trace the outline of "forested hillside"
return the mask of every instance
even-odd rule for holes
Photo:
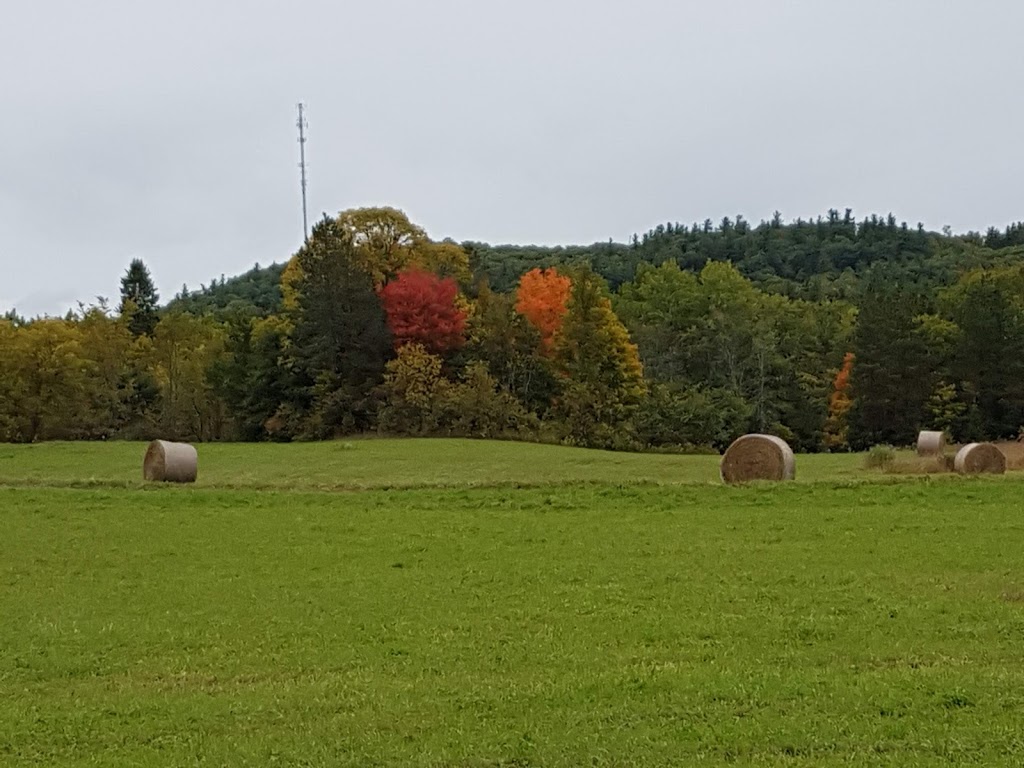
[[[855,220],[851,211],[785,224],[779,215],[753,227],[740,217],[690,225],[665,224],[629,242],[553,248],[435,241],[395,208],[348,210],[318,222],[307,244],[277,264],[187,291],[161,306],[144,264],[135,261],[125,273],[118,308],[90,307],[64,318],[0,319],[0,439],[12,441],[157,436],[196,440],[296,440],[360,433],[493,436],[625,449],[719,448],[748,430],[777,433],[802,451],[845,450],[883,443],[907,444],[922,427],[946,430],[957,440],[1014,437],[1024,424],[1024,224],[962,235],[932,233],[886,216]]]
[[[854,299],[861,280],[874,263],[883,262],[899,271],[902,279],[931,288],[951,283],[963,269],[1011,263],[1022,255],[1020,250],[1002,250],[1024,246],[1024,226],[1015,223],[1002,232],[991,228],[985,236],[973,233],[958,237],[927,232],[919,225],[911,227],[891,216],[872,216],[857,222],[848,208],[842,215],[834,209],[813,221],[798,220],[785,225],[778,213],[771,220],[752,226],[741,217],[723,219],[716,225],[710,220],[688,226],[669,222],[633,239],[632,244],[600,243],[589,246],[547,248],[532,246],[497,246],[468,242],[462,244],[470,252],[475,274],[489,278],[492,288],[510,290],[523,272],[535,267],[559,266],[585,262],[606,279],[613,290],[634,279],[639,265],[674,261],[684,270],[699,271],[709,261],[728,261],[761,289],[811,301],[833,298]]]
[[[244,274],[227,279],[223,277],[193,292],[185,288],[166,306],[168,311],[186,312],[196,315],[212,314],[223,318],[239,312],[266,315],[280,310],[282,297],[280,282],[285,263],[281,263],[262,268],[258,265]]]

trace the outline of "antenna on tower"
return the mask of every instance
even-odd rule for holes
[[[301,177],[302,209],[304,242],[308,240],[307,205],[307,183],[305,153],[305,145],[306,141],[305,130],[309,126],[304,116],[304,104],[300,102],[298,105],[298,117],[297,124],[299,135],[298,142],[300,146],[300,163],[299,165]]]

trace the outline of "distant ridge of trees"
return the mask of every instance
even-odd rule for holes
[[[1013,223],[1000,230],[991,226],[984,235],[974,232],[958,235],[925,231],[922,224],[910,226],[891,215],[872,215],[856,221],[850,208],[841,213],[833,208],[823,216],[784,223],[780,213],[753,226],[741,216],[686,225],[672,222],[658,225],[627,243],[607,242],[568,246],[496,245],[466,240],[459,245],[467,252],[475,283],[484,278],[494,291],[513,290],[520,276],[531,269],[586,264],[607,281],[612,291],[633,280],[640,264],[658,265],[670,259],[686,270],[698,272],[708,261],[728,261],[762,290],[808,300],[855,299],[862,278],[874,263],[883,262],[899,268],[906,279],[932,286],[947,285],[964,269],[1012,264],[1024,255],[1024,222]],[[179,292],[167,306],[196,314],[225,311],[231,306],[256,308],[261,314],[276,311],[281,301],[280,278],[285,263],[277,263],[262,268],[258,265],[239,276],[215,279],[195,290]]]
[[[1011,224],[1001,231],[991,227],[984,236],[974,232],[959,236],[926,231],[920,223],[912,227],[890,215],[872,215],[856,221],[850,208],[841,213],[833,209],[813,220],[797,219],[787,225],[778,212],[769,220],[753,226],[741,216],[686,225],[672,222],[661,224],[626,244],[612,242],[558,247],[502,245],[468,242],[462,244],[469,251],[475,275],[487,277],[494,288],[508,291],[523,272],[535,267],[557,266],[586,261],[615,288],[634,279],[638,265],[675,261],[683,270],[698,271],[709,261],[728,261],[762,289],[792,297],[809,299],[854,298],[862,277],[873,264],[883,261],[899,268],[906,278],[932,285],[949,284],[964,267],[990,266],[1020,258],[1020,251],[1008,252],[1004,249],[1024,247],[1024,223]]]

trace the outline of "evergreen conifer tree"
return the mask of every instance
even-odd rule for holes
[[[121,280],[121,298],[118,310],[120,314],[129,316],[129,328],[134,336],[152,335],[158,321],[158,303],[159,297],[148,269],[141,259],[133,259]]]

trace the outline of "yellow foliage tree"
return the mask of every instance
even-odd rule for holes
[[[69,439],[81,437],[88,398],[96,367],[83,353],[81,330],[71,319],[38,319],[18,328],[5,321],[0,339],[4,342],[0,348],[0,360],[3,364],[3,377],[7,382],[6,401],[0,404],[9,439],[30,442],[49,439]]]
[[[627,421],[641,401],[646,392],[642,365],[636,345],[632,343],[627,330],[615,313],[602,280],[588,270],[582,270],[573,276],[572,291],[565,320],[555,342],[555,363],[564,379],[563,390],[556,404],[556,411],[565,423],[568,440],[579,444],[612,447],[619,438],[617,427]]]
[[[432,416],[433,408],[441,390],[448,382],[441,376],[442,362],[441,358],[428,352],[421,344],[411,343],[403,346],[398,350],[396,358],[387,363],[382,389],[387,403],[381,415],[381,426],[386,431],[411,434],[423,434],[431,431],[435,426]]]
[[[161,428],[170,438],[208,440],[220,438],[226,417],[223,401],[215,395],[209,375],[212,367],[224,350],[226,335],[224,329],[209,318],[197,318],[185,313],[168,313],[163,316],[157,325],[152,340],[151,363],[153,373],[161,392],[160,416]]]
[[[390,207],[347,209],[333,219],[326,219],[316,229],[304,249],[337,250],[325,248],[316,239],[343,238],[353,244],[353,266],[371,277],[375,286],[380,288],[405,269],[416,268],[444,277],[453,277],[464,285],[471,277],[468,255],[462,247],[453,241],[432,242],[423,229],[410,221],[404,212]],[[284,305],[287,309],[294,309],[298,303],[298,287],[301,283],[302,273],[298,258],[292,257],[282,274],[281,280]]]

